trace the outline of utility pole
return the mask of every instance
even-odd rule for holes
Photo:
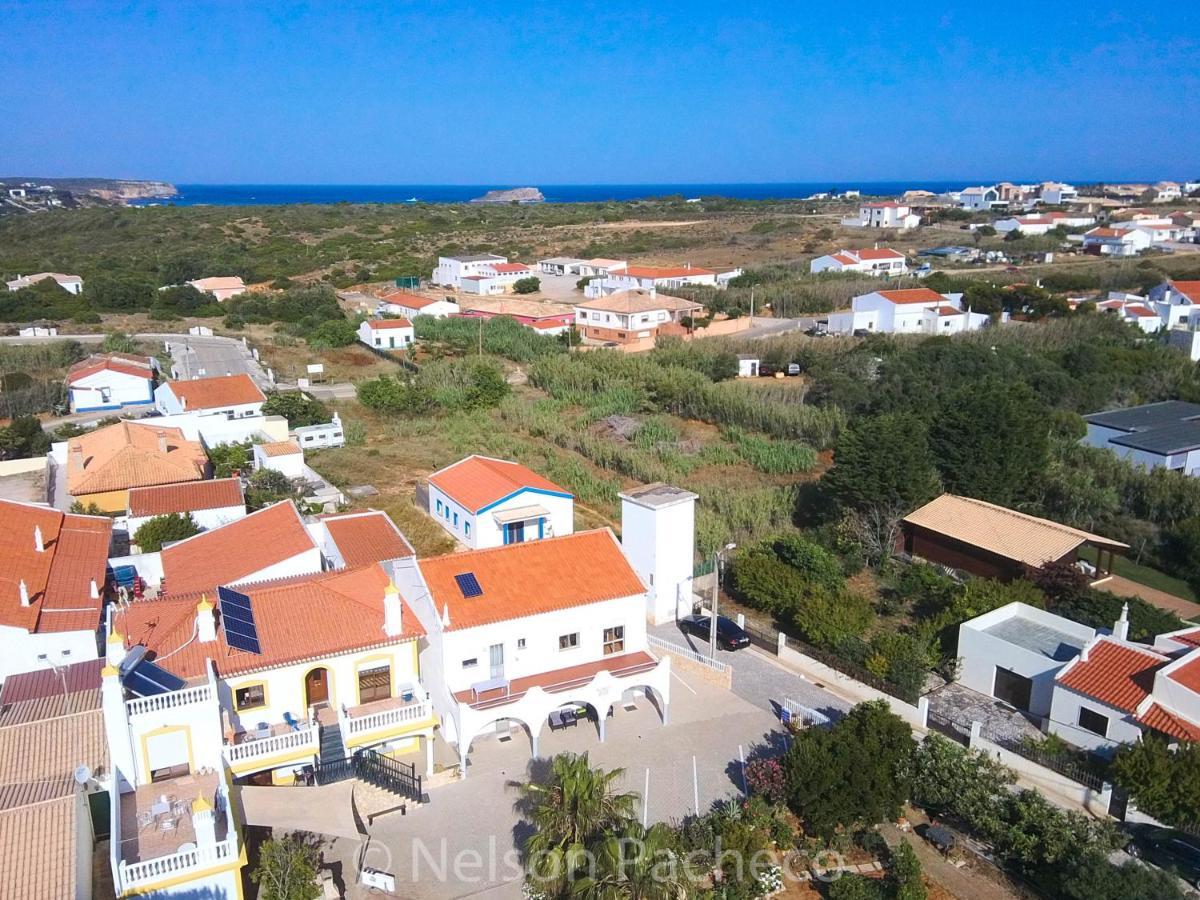
[[[729,542],[724,547],[714,552],[714,570],[715,582],[712,596],[709,639],[710,647],[710,659],[715,659],[717,644],[718,602],[721,583],[721,567],[723,554],[736,548],[736,543]]]

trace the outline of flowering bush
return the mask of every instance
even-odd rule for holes
[[[764,897],[779,891],[783,888],[783,881],[782,868],[778,865],[770,865],[758,875],[751,894],[755,897]]]
[[[760,795],[770,803],[781,802],[785,796],[785,779],[782,767],[776,759],[760,759],[749,762],[746,767],[746,781],[751,792]]]

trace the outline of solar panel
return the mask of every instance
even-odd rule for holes
[[[149,661],[142,660],[136,666],[126,673],[123,679],[123,684],[126,689],[139,696],[146,697],[178,690],[187,685],[184,680]]]
[[[262,652],[250,598],[246,595],[225,587],[218,587],[218,595],[222,622],[228,646],[256,654]]]
[[[464,598],[468,598],[480,596],[483,591],[474,573],[464,573],[453,576]]]

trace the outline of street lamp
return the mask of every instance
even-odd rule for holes
[[[723,556],[726,552],[736,549],[736,543],[731,542],[714,552],[714,567],[715,581],[711,607],[709,643],[710,641],[710,658],[715,659],[717,643],[718,601],[721,582],[721,567]]]

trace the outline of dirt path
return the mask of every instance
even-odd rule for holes
[[[911,832],[902,832],[893,826],[882,826],[880,832],[889,847],[897,847],[902,839],[912,846],[927,877],[941,885],[955,897],[973,900],[1022,900],[1021,896],[1003,885],[968,867],[958,868],[949,862],[925,841]]]
[[[1118,575],[1113,575],[1100,585],[1100,589],[1105,590],[1122,597],[1139,597],[1154,606],[1175,613],[1185,620],[1200,621],[1200,605],[1188,600],[1166,592],[1140,584]]]

